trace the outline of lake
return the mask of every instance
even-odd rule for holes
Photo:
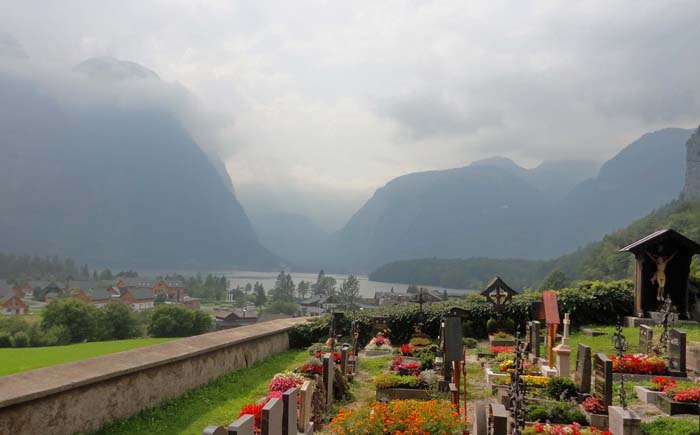
[[[279,272],[263,272],[232,270],[219,270],[211,273],[218,275],[224,275],[229,281],[230,287],[235,288],[236,286],[245,287],[249,282],[252,286],[256,281],[261,283],[267,291],[274,287],[277,276]],[[395,292],[405,293],[408,285],[406,284],[377,282],[369,280],[367,276],[359,275],[357,276],[360,286],[360,293],[362,297],[369,298],[373,297],[376,292],[389,292],[393,286]],[[296,286],[302,280],[311,283],[315,283],[317,279],[317,274],[313,273],[309,273],[289,272]],[[448,294],[462,295],[466,295],[475,291],[473,290],[446,288]],[[333,274],[326,274],[338,280],[338,288],[347,277],[347,275]],[[421,287],[442,292],[445,288],[443,287],[429,286],[422,285]]]

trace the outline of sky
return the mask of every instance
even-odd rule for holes
[[[394,177],[410,172],[463,166],[475,160],[496,155],[508,157],[529,168],[544,160],[581,159],[603,162],[645,132],[671,126],[691,128],[700,125],[700,58],[698,54],[700,2],[694,1],[429,1],[363,1],[108,0],[0,1],[0,32],[14,36],[34,63],[70,68],[88,58],[102,55],[135,62],[155,71],[162,80],[188,90],[208,132],[197,137],[202,146],[220,155],[234,183],[236,193],[250,215],[284,212],[307,215],[328,231],[338,229],[379,188]]]

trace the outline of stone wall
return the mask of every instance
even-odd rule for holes
[[[183,339],[133,350],[17,374],[0,378],[0,435],[36,435],[48,433],[55,435],[70,435],[76,432],[88,432],[96,430],[108,422],[133,415],[144,409],[154,406],[165,400],[175,398],[220,376],[248,366],[255,362],[290,348],[288,330],[306,319],[282,319]]]
[[[687,151],[686,162],[686,178],[682,196],[683,199],[688,200],[700,200],[700,128],[695,131],[686,144]]]

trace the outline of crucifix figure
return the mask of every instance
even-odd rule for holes
[[[652,284],[657,284],[657,301],[663,301],[664,297],[666,280],[666,272],[665,272],[667,264],[674,258],[677,252],[674,252],[670,257],[666,257],[662,255],[655,256],[647,251],[645,251],[648,257],[654,261],[656,265],[657,269],[655,273],[651,279]]]

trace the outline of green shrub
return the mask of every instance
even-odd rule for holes
[[[516,358],[514,353],[500,352],[502,353],[497,354],[495,358],[494,359],[495,362],[499,362],[512,361]]]
[[[70,342],[81,342],[87,340],[93,340],[99,337],[100,333],[98,328],[97,309],[93,305],[81,300],[73,298],[67,298],[63,299],[55,299],[48,304],[42,314],[41,327],[46,330],[54,326],[65,326],[69,332],[71,338]]]
[[[20,316],[4,316],[0,315],[0,332],[6,332],[11,336],[21,331],[27,331],[29,328],[29,322]]]
[[[186,307],[178,305],[161,305],[154,309],[149,328],[149,333],[155,337],[179,337],[196,335],[204,333],[210,330],[212,325],[212,320],[210,316],[204,312],[192,310]]]
[[[463,339],[463,346],[469,349],[473,349],[476,348],[478,344],[477,340],[471,337],[466,337],[464,338]]]
[[[29,344],[29,339],[28,335],[24,332],[21,331],[17,333],[12,337],[12,346],[16,348],[23,348],[28,346]]]
[[[10,334],[6,332],[0,332],[0,348],[7,348],[12,346],[12,343]]]
[[[555,400],[566,400],[577,397],[578,393],[576,385],[572,379],[564,377],[552,377],[549,383],[545,390],[547,396]]]
[[[697,418],[687,419],[668,417],[660,417],[651,422],[641,424],[641,430],[643,435],[686,435],[697,432],[698,426]]]
[[[487,321],[486,325],[486,329],[488,334],[494,334],[498,328],[498,323],[495,319],[491,318]]]
[[[313,355],[320,351],[328,351],[328,347],[324,344],[326,343],[315,343],[311,345],[307,349],[310,355]]]
[[[506,318],[501,321],[500,329],[509,333],[512,334],[515,332],[515,321],[510,318]]]
[[[575,422],[581,424],[587,424],[585,416],[581,410],[575,405],[568,402],[551,401],[538,403],[531,405],[526,416],[526,421],[535,421],[544,422],[548,421],[555,424],[570,424]]]

